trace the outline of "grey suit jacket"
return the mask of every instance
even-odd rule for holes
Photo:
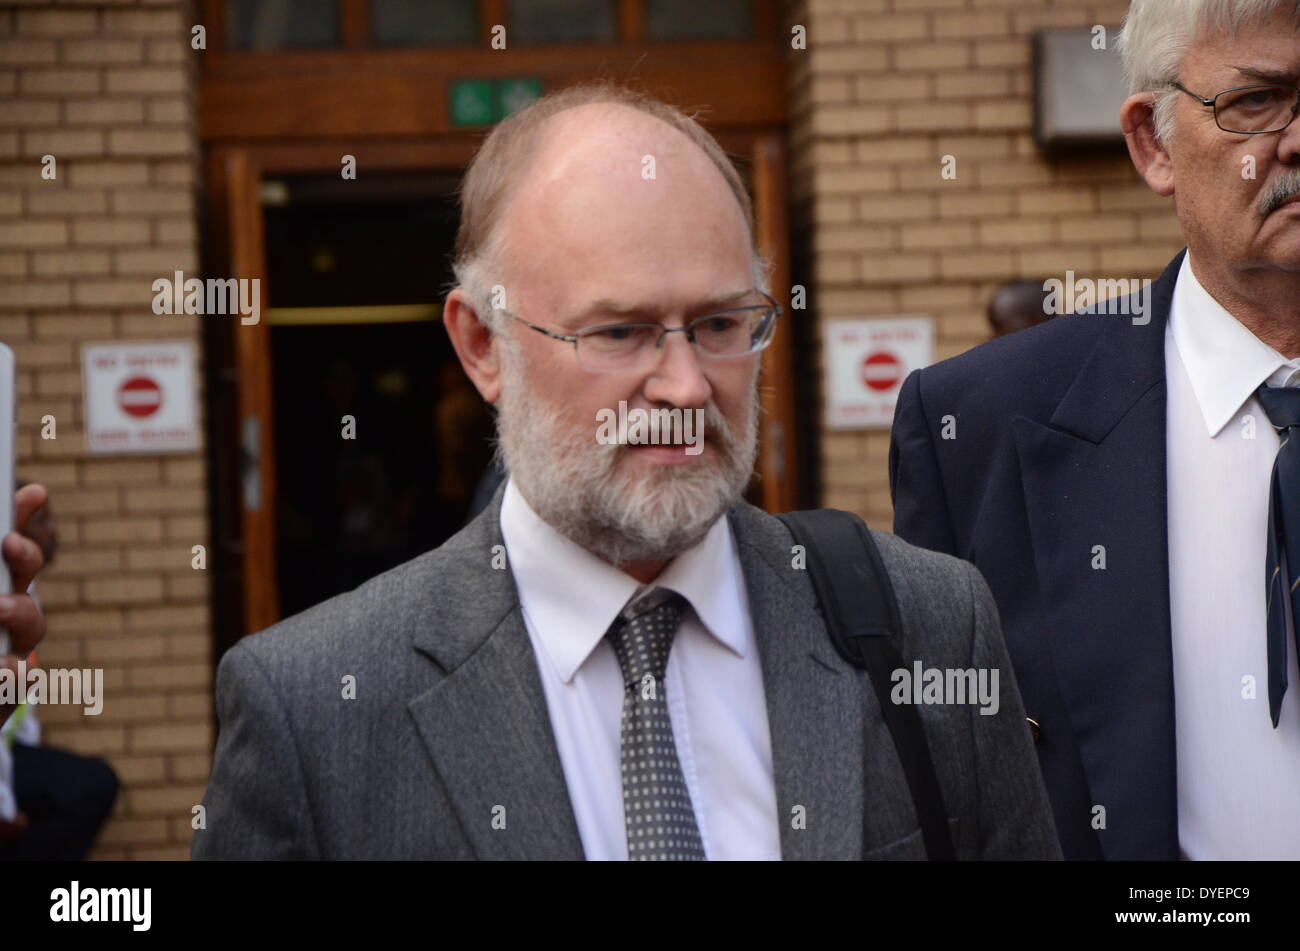
[[[219,663],[216,695],[220,732],[206,798],[206,827],[193,835],[195,859],[582,859],[583,851],[551,727],[543,687],[509,567],[493,569],[494,546],[500,545],[500,490],[482,514],[442,546],[236,644]],[[791,567],[791,537],[782,522],[743,502],[728,513],[747,585],[767,700],[781,847],[783,859],[924,859],[925,855],[912,798],[866,674],[844,663],[828,639],[807,572]],[[904,630],[904,656],[921,656],[927,666],[1000,669],[1000,711],[987,717],[974,705],[920,706],[959,858],[1060,858],[1052,817],[992,598],[979,572],[966,562],[913,547],[888,534],[874,535],[898,595]],[[355,683],[355,699],[345,699],[346,683]]]

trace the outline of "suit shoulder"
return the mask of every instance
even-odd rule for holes
[[[343,665],[368,668],[374,658],[388,656],[407,645],[418,623],[433,622],[446,601],[436,596],[444,587],[438,581],[464,569],[466,539],[463,531],[440,546],[368,579],[353,590],[336,595],[240,640],[239,646],[251,652],[270,672],[294,675],[323,664],[333,670]]]
[[[991,340],[968,351],[917,371],[927,402],[937,398],[986,399],[996,406],[1005,406],[1008,386],[1025,396],[1047,391],[1058,393],[1072,381],[1102,332],[1106,319],[1084,314],[1054,317],[1044,324]]]
[[[915,589],[931,594],[943,592],[966,599],[969,595],[969,571],[973,566],[968,562],[948,554],[918,547],[889,532],[872,529],[871,534],[895,588]]]
[[[952,645],[964,644],[971,627],[978,598],[991,598],[982,577],[972,564],[951,555],[918,547],[888,532],[872,529],[872,534],[891,582],[905,628],[913,639],[918,637],[930,647],[938,647],[940,642]]]

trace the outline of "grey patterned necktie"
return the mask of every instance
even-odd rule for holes
[[[618,657],[625,687],[621,723],[621,773],[628,859],[643,861],[705,860],[705,856],[687,786],[682,776],[665,695],[664,677],[672,642],[688,604],[680,595],[661,589],[667,598],[628,619],[620,614],[607,635]]]

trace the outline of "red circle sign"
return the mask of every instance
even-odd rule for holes
[[[128,379],[119,386],[117,393],[117,402],[122,411],[131,416],[139,418],[146,418],[158,411],[162,404],[162,392],[156,381],[146,376],[137,376]]]
[[[886,391],[895,387],[902,381],[903,374],[901,361],[891,353],[884,351],[878,351],[868,355],[863,361],[861,376],[863,383],[868,387],[877,391]]]

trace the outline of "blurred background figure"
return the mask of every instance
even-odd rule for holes
[[[82,860],[87,856],[117,797],[118,778],[106,761],[40,745],[41,729],[32,703],[22,704],[0,730],[0,860]],[[32,518],[25,533],[41,547],[47,566],[52,561],[58,546],[58,533],[49,502]],[[35,652],[28,658],[31,665],[38,663]],[[27,590],[36,597],[35,582]],[[18,488],[28,484],[19,479]]]
[[[1043,288],[1043,281],[1018,281],[999,288],[990,301],[987,312],[988,321],[995,337],[999,337],[1043,323],[1052,316],[1045,312],[1044,303],[1047,293]]]

